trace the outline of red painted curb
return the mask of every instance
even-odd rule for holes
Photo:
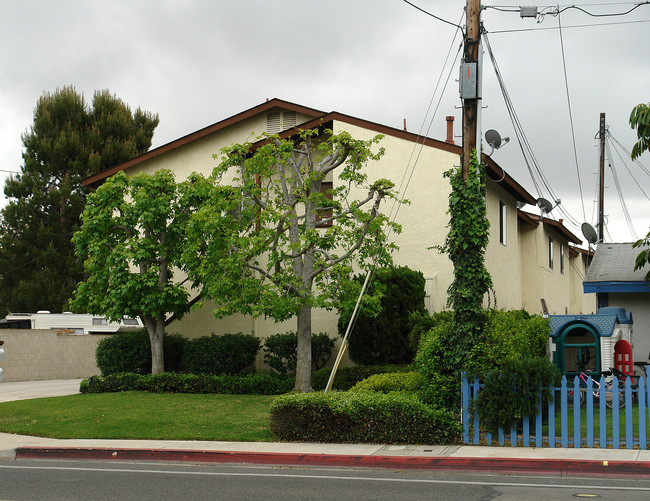
[[[128,460],[185,461],[200,462],[262,464],[273,465],[296,465],[362,467],[402,469],[463,470],[523,473],[552,474],[564,476],[573,475],[583,475],[650,476],[650,462],[638,461],[616,461],[570,460],[514,458],[475,458],[406,456],[342,455],[332,454],[205,451],[154,449],[68,448],[22,447],[16,449],[16,458],[67,459]]]

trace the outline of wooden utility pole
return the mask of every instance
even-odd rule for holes
[[[466,7],[466,32],[464,42],[464,54],[460,77],[461,97],[463,101],[463,140],[462,169],[463,179],[467,180],[469,169],[470,156],[473,150],[477,148],[477,130],[480,101],[480,73],[479,63],[480,24],[481,0],[467,0]]]
[[[599,180],[599,201],[598,224],[598,242],[604,242],[604,190],[605,156],[606,125],[605,113],[600,113],[600,125],[599,129],[600,151]]]

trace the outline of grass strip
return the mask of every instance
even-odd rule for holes
[[[7,402],[0,404],[0,432],[56,438],[135,439],[230,441],[271,441],[269,426],[270,403],[275,396],[195,394],[156,394],[141,392],[123,392],[119,393],[87,394]]]

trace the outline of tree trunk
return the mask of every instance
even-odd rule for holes
[[[164,318],[147,316],[143,319],[149,335],[151,349],[152,363],[151,374],[159,374],[164,372],[164,356],[163,345],[164,329],[165,325]]]
[[[304,393],[313,391],[311,384],[311,368],[312,362],[311,339],[311,306],[302,304],[297,316],[297,354],[296,377],[294,391]]]

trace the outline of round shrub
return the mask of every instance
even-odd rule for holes
[[[260,347],[260,339],[250,334],[237,333],[205,336],[190,340],[184,350],[183,365],[188,372],[195,374],[238,374],[244,371],[255,359]]]
[[[102,375],[121,373],[137,373],[146,374],[151,372],[151,348],[149,336],[146,330],[131,332],[118,333],[106,338],[99,342],[96,351],[96,361]],[[166,371],[179,371],[186,340],[178,334],[165,334],[163,340],[164,362]]]
[[[340,367],[337,371],[333,384],[332,389],[340,391],[348,391],[356,384],[365,379],[375,374],[379,374],[391,372],[407,372],[412,370],[411,366],[403,365],[387,364],[389,365]],[[312,373],[312,388],[317,391],[321,391],[325,389],[330,377],[332,368],[323,368]]]
[[[426,381],[422,375],[416,372],[399,372],[393,373],[376,374],[361,381],[352,387],[349,391],[353,392],[360,391],[373,391],[382,393],[399,392],[404,392],[408,393],[418,391],[424,385]]]

